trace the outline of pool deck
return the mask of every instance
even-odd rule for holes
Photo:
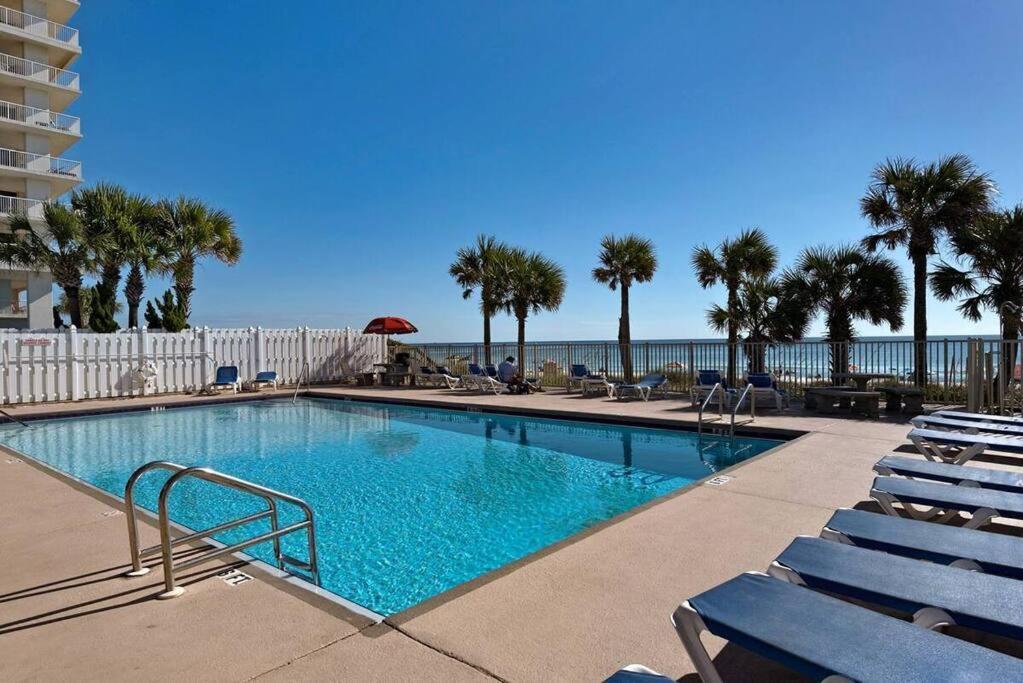
[[[834,509],[865,501],[877,458],[906,443],[907,424],[901,419],[876,420],[767,414],[756,419],[756,428],[806,432],[799,438],[731,469],[724,485],[700,484],[657,501],[377,624],[237,560],[214,561],[188,572],[184,596],[157,602],[161,571],[134,580],[121,577],[127,558],[125,523],[121,507],[34,464],[0,453],[0,496],[6,514],[0,536],[0,656],[5,680],[250,680],[599,681],[624,664],[640,662],[678,679],[694,671],[669,622],[669,615],[682,600],[746,570],[763,570],[797,534],[817,534]],[[314,395],[531,411],[678,426],[694,423],[695,413],[682,400],[625,402],[553,392],[529,396],[481,396],[431,389],[313,388]],[[176,396],[17,407],[10,411],[18,417],[192,402],[197,398]],[[706,639],[725,677],[785,680],[790,676],[730,646],[718,655],[722,641]],[[232,587],[215,574],[235,565],[255,579]],[[142,524],[143,544],[156,543],[156,528]],[[291,396],[285,390],[260,396]]]

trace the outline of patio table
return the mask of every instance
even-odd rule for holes
[[[833,375],[836,382],[851,380],[856,386],[858,391],[867,391],[868,383],[872,380],[880,379],[895,380],[895,375],[888,373],[844,372],[846,373],[836,373]]]

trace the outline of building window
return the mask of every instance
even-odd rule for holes
[[[27,280],[21,280],[6,278],[0,278],[0,318],[26,318],[28,314],[28,303]]]

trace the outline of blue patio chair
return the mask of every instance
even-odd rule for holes
[[[989,574],[1023,580],[1023,539],[1008,535],[937,524],[852,509],[839,509],[834,513],[821,532],[821,537],[869,549],[877,550],[915,559],[982,571]]]
[[[915,428],[908,433],[908,438],[927,459],[957,464],[962,464],[987,450],[1005,452],[1019,455],[1023,454],[1023,437],[1009,435],[979,434],[972,434]]]
[[[746,377],[747,383],[753,386],[752,390],[757,405],[772,405],[779,411],[783,410],[790,405],[790,399],[787,392],[778,388],[776,379],[772,373],[748,373]]]
[[[221,366],[216,369],[214,381],[206,388],[210,391],[214,391],[224,388],[230,388],[235,394],[240,390],[239,373],[237,366]]]
[[[1023,473],[1019,470],[1000,470],[949,464],[896,455],[882,457],[874,466],[874,470],[877,474],[885,476],[897,475],[910,478],[949,483],[1017,493],[1023,493]]]
[[[251,384],[253,388],[257,389],[262,387],[267,386],[274,390],[278,389],[278,374],[274,371],[262,371],[257,373]]]
[[[614,385],[614,393],[617,398],[621,399],[631,395],[639,396],[643,401],[648,401],[654,391],[658,392],[667,399],[668,379],[665,374],[646,374],[639,382],[631,384],[622,384]]]
[[[876,477],[869,494],[887,514],[902,516],[893,505],[900,504],[906,514],[915,519],[933,520],[942,524],[958,517],[960,512],[967,512],[972,516],[963,526],[967,528],[977,528],[998,517],[1023,520],[1023,496],[1017,493],[963,486],[952,486],[945,484],[893,477]]]
[[[818,681],[834,675],[857,681],[944,681],[1023,680],[1023,660],[932,631],[760,573],[745,573],[684,602],[671,616],[677,632],[704,683],[721,683],[721,677],[699,637],[705,630]]]
[[[724,407],[728,407],[735,398],[735,390],[729,387],[719,371],[715,370],[697,370],[696,384],[692,388],[690,393],[691,397],[692,406],[696,407],[704,402],[711,393],[716,385],[720,384],[723,390],[723,398],[716,398],[717,402],[723,400]]]
[[[880,606],[912,617],[915,625],[931,629],[950,623],[1005,637],[1023,639],[1023,616],[1017,606],[1023,603],[1023,584],[1016,580],[917,560],[813,537],[802,536],[796,538],[778,557],[768,570],[769,575],[796,584]]]
[[[917,415],[910,420],[913,425],[922,429],[929,429],[972,434],[982,433],[997,435],[1023,437],[1023,423],[1014,422],[1008,423],[985,422],[977,420],[953,418],[941,415]]]
[[[572,364],[566,382],[566,392],[571,393],[573,387],[578,386],[583,393],[587,393],[592,387],[598,386],[605,389],[608,383],[605,376],[599,373],[592,373],[585,364]]]

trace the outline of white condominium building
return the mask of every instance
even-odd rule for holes
[[[41,219],[42,204],[65,193],[82,181],[81,163],[66,158],[69,148],[81,138],[80,119],[63,113],[80,94],[79,74],[68,69],[81,53],[78,31],[66,24],[79,7],[79,0],[0,0],[0,223],[6,231],[6,220],[12,212],[26,212],[32,219]],[[46,328],[52,326],[52,282],[49,274],[10,268],[0,263],[0,328]]]

